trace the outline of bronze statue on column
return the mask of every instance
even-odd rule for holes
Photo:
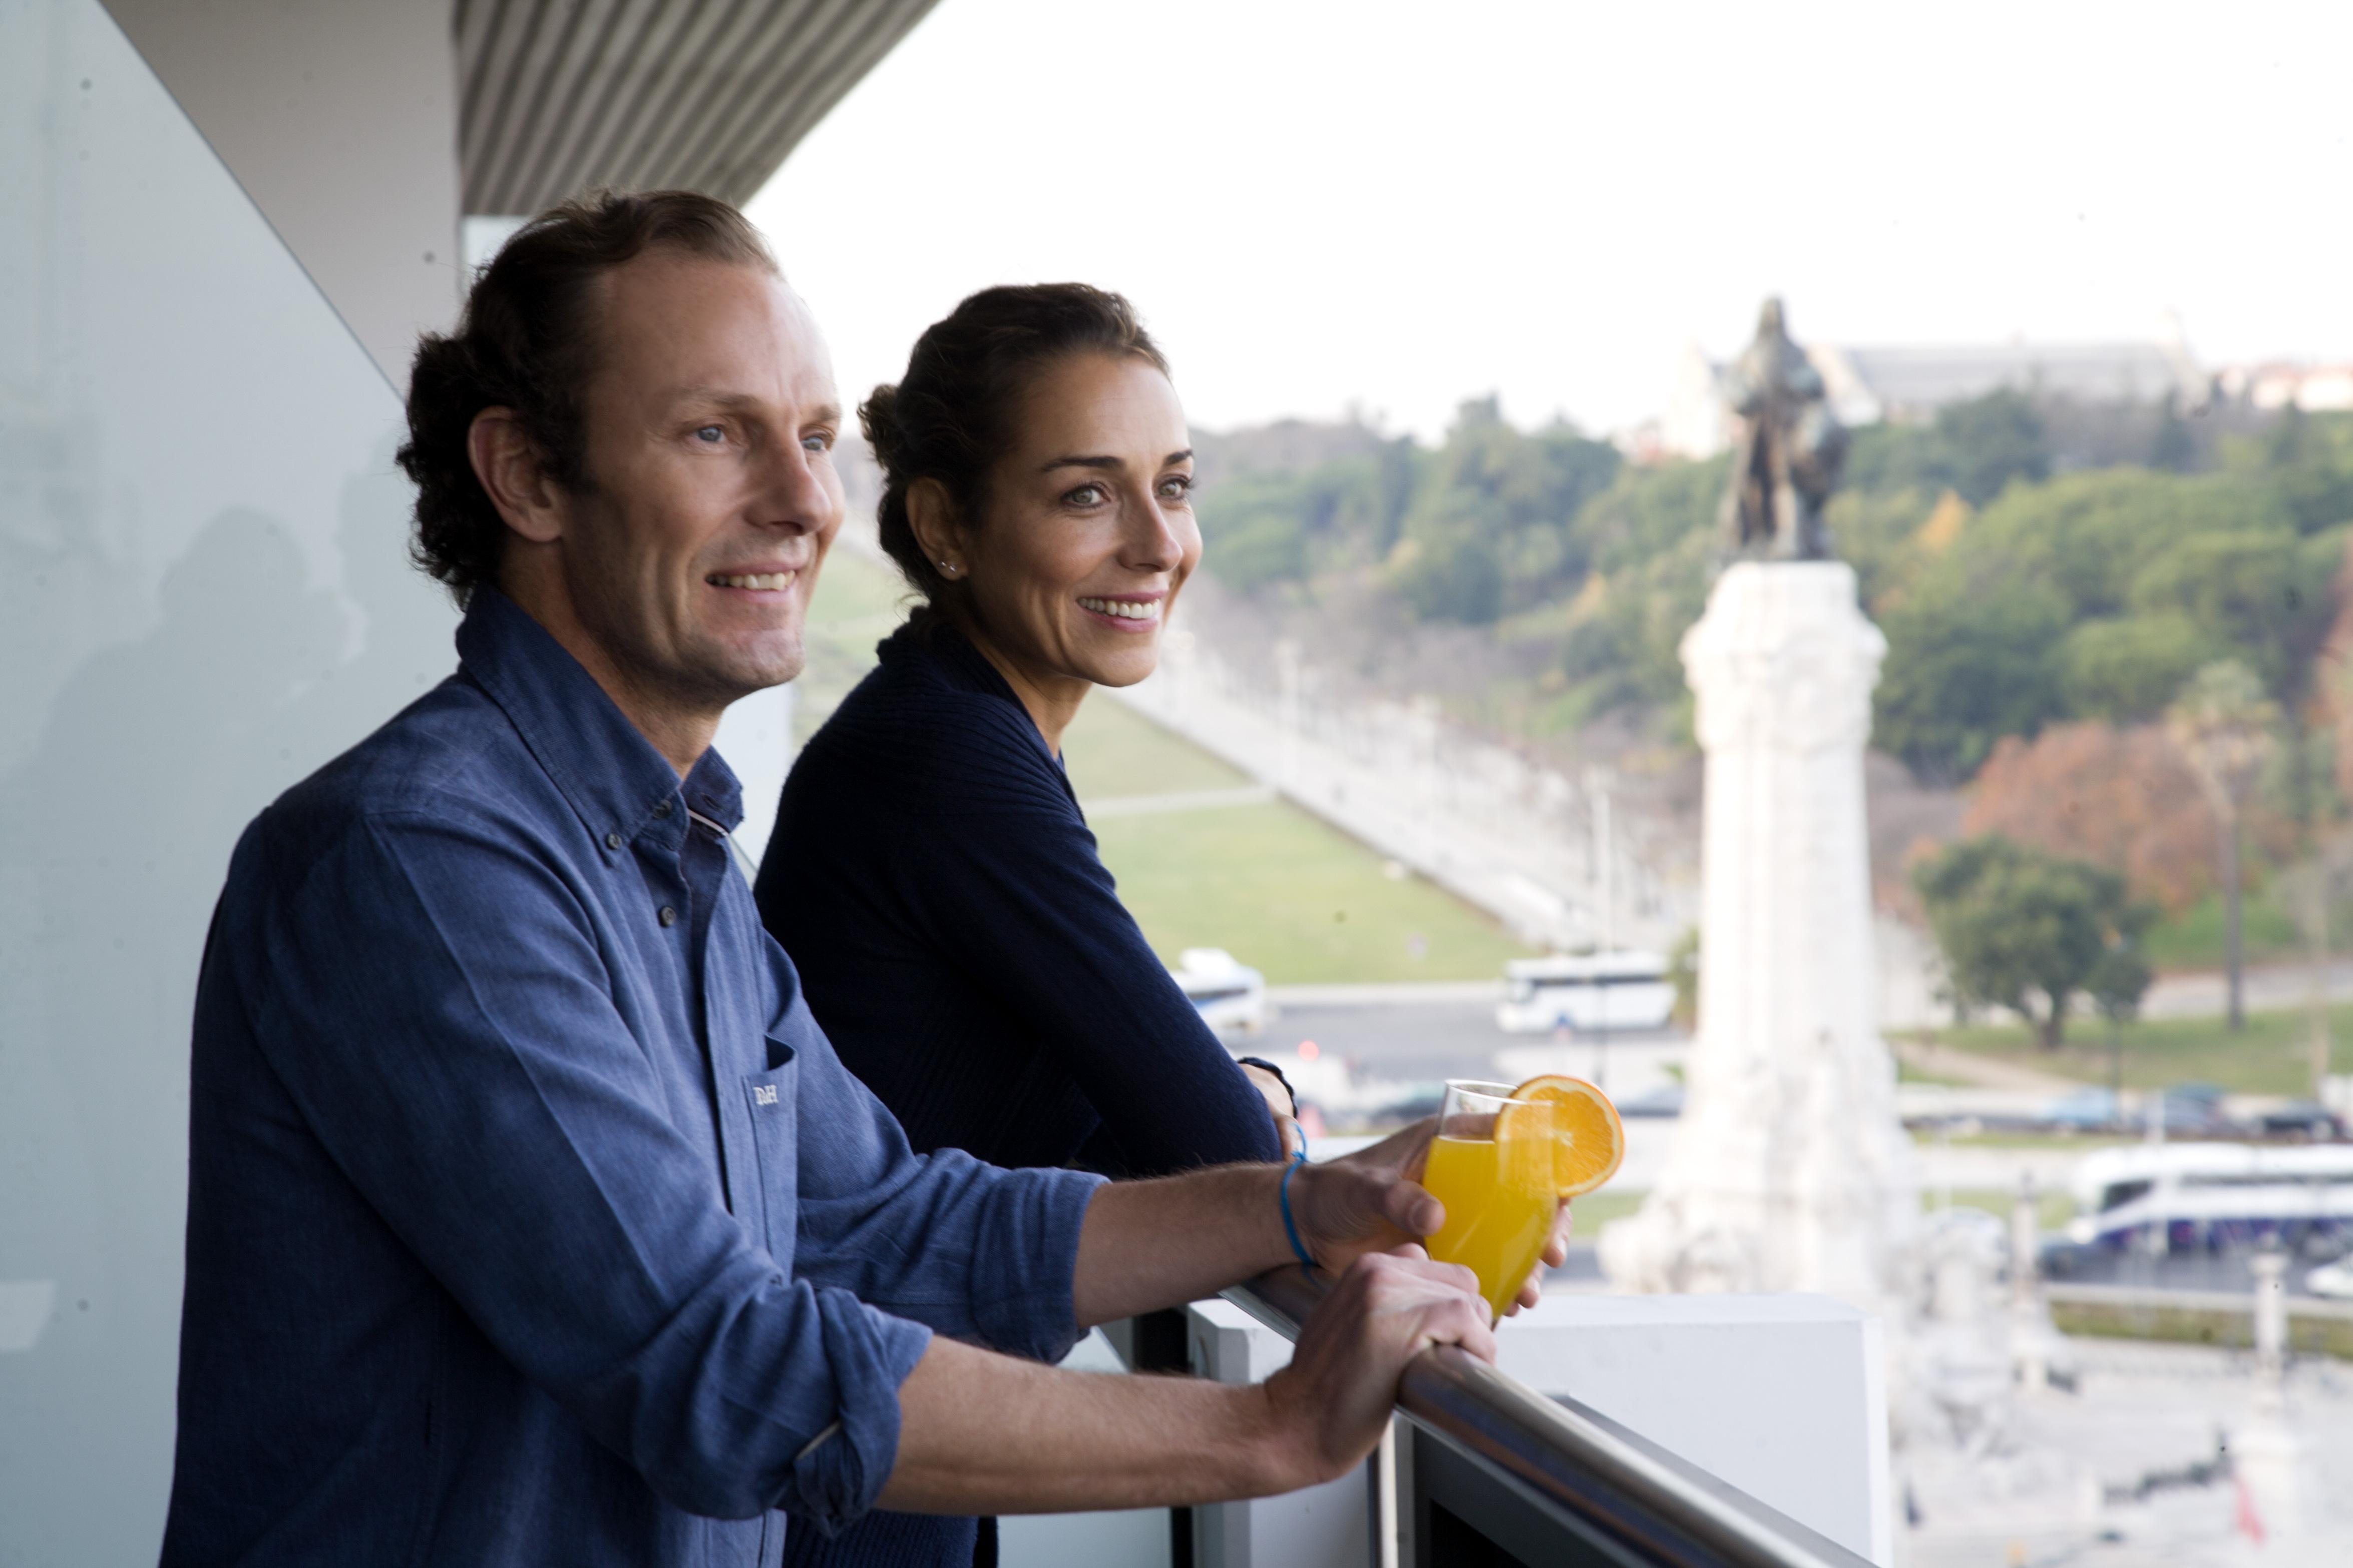
[[[1727,555],[1745,559],[1826,560],[1833,556],[1821,512],[1838,481],[1847,450],[1848,432],[1829,408],[1822,377],[1786,331],[1779,300],[1765,302],[1755,341],[1725,373],[1725,395],[1739,424],[1729,485],[1720,506],[1719,524]]]

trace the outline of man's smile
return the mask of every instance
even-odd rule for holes
[[[710,585],[728,589],[755,592],[782,592],[789,588],[798,577],[797,568],[767,572],[743,574],[711,574],[704,580]]]

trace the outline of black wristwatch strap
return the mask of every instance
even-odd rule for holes
[[[1255,1067],[1272,1074],[1283,1087],[1292,1102],[1292,1114],[1295,1120],[1298,1114],[1298,1100],[1296,1090],[1282,1069],[1272,1062],[1258,1057],[1244,1057],[1238,1059],[1238,1066]]]

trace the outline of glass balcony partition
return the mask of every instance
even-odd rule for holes
[[[383,375],[96,0],[0,0],[0,1561],[120,1565],[155,1560],[170,1475],[186,1170],[187,1047],[194,979],[228,855],[241,827],[277,794],[360,738],[453,667],[451,606],[405,559],[409,489],[391,462],[401,410]]]
[[[1573,1398],[1543,1395],[1459,1350],[1439,1346],[1410,1363],[1400,1386],[1401,1428],[1389,1508],[1376,1496],[1375,1565],[1386,1568],[1379,1522],[1394,1510],[1398,1568],[1510,1568],[1511,1564],[1644,1568],[1868,1568],[1868,1561]],[[1225,1295],[1229,1301],[1289,1338],[1312,1308],[1318,1289],[1295,1269],[1282,1269]]]

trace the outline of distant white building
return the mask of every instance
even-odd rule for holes
[[[2204,403],[2211,385],[2177,332],[2161,341],[2136,343],[1856,347],[1815,343],[1805,352],[1823,378],[1833,411],[1849,426],[1926,421],[1942,407],[2005,388],[2086,403],[2151,403],[2171,395],[2192,406]],[[1709,457],[1730,447],[1734,422],[1721,386],[1725,367],[1692,343],[1678,360],[1666,406],[1654,425],[1639,433],[1631,445],[1638,456]],[[2345,395],[2353,398],[2353,379],[2348,379]],[[2305,407],[2338,406],[2305,402]]]
[[[2216,389],[2225,397],[2243,401],[2261,410],[2278,410],[2293,405],[2307,412],[2353,410],[2353,363],[2317,365],[2276,362],[2229,367],[2216,373]]]
[[[1666,405],[1655,424],[1639,436],[1636,456],[1646,458],[1661,457],[1703,458],[1728,448],[1734,437],[1733,416],[1721,385],[1725,364],[1708,359],[1696,342],[1687,343],[1678,361]]]

